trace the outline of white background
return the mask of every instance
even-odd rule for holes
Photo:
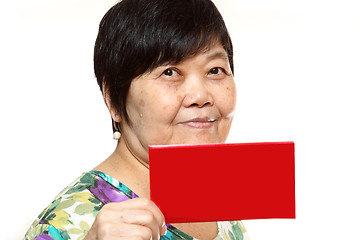
[[[359,6],[356,0],[329,1],[313,0],[300,1],[270,0],[217,0],[216,2],[226,21],[233,39],[235,50],[235,73],[238,95],[238,103],[232,131],[228,142],[282,141],[293,140],[296,145],[296,192],[297,218],[293,220],[282,220],[276,219],[243,221],[253,240],[326,239],[360,239],[359,229],[360,201],[359,147],[360,123],[359,111],[360,97],[359,91],[360,69],[360,29]],[[28,0],[0,2],[0,82],[0,155],[1,165],[0,212],[0,239],[21,239],[29,225],[59,191],[83,172],[92,168],[107,157],[114,150],[110,117],[104,104],[94,76],[92,63],[93,47],[100,19],[113,4],[114,0]]]

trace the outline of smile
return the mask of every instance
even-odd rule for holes
[[[179,123],[182,125],[194,128],[204,129],[205,128],[209,128],[213,126],[215,121],[215,119],[211,118],[196,118],[183,122]]]

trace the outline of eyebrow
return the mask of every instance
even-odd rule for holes
[[[228,61],[228,57],[226,53],[223,51],[217,51],[217,52],[210,54],[206,57],[208,59],[206,60],[211,60],[219,58],[223,59],[227,61]]]

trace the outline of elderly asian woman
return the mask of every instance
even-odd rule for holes
[[[118,141],[115,151],[104,161],[92,170],[85,173],[62,191],[34,222],[26,234],[25,239],[85,239],[90,240],[107,239],[246,239],[246,231],[240,222],[219,222],[171,224],[165,223],[163,214],[150,199],[149,186],[149,168],[148,145],[224,143],[229,133],[236,100],[236,93],[233,75],[233,50],[231,41],[223,19],[213,3],[209,0],[123,0],[111,8],[105,15],[100,23],[98,36],[95,44],[94,59],[95,74],[113,122],[114,136]],[[181,194],[187,195],[185,188]]]

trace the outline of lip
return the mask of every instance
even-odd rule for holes
[[[179,123],[182,125],[184,125],[190,127],[197,128],[201,129],[208,128],[212,127],[214,124],[215,120],[214,118],[210,118],[206,117],[204,118],[195,118],[182,122]]]

